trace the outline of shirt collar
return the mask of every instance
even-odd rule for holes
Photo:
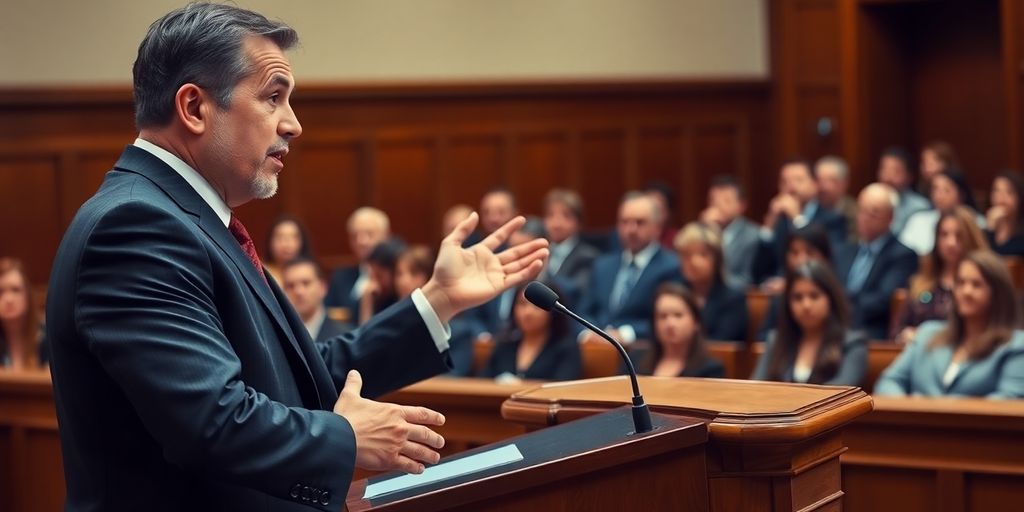
[[[876,255],[880,252],[881,248],[887,241],[891,234],[885,233],[874,240],[870,242],[866,243],[861,242],[861,246],[868,249],[872,255]]]
[[[225,227],[229,225],[232,212],[221,196],[216,192],[212,186],[201,174],[175,155],[159,146],[141,138],[137,138],[133,145],[149,152],[164,162],[180,175],[199,195],[211,208],[222,222]]]
[[[622,254],[622,261],[624,265],[628,265],[632,260],[640,271],[644,270],[653,258],[660,247],[659,241],[655,241],[633,255],[627,250],[624,250]]]
[[[303,322],[312,339],[316,339],[321,329],[326,318],[326,311],[324,307],[320,307],[318,310],[308,322]]]
[[[559,243],[550,243],[550,252],[562,254],[563,253],[567,254],[577,245],[578,241],[578,236],[572,236]]]

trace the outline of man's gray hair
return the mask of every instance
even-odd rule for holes
[[[633,190],[635,191],[629,191],[625,194],[620,202],[620,206],[632,201],[640,199],[647,200],[651,206],[652,218],[656,223],[662,223],[665,221],[666,213],[659,202],[650,196],[649,192]]]
[[[815,171],[821,166],[826,166],[831,167],[842,181],[848,181],[849,177],[849,166],[843,158],[833,155],[828,155],[817,160],[815,167]]]
[[[171,120],[174,112],[174,97],[182,85],[192,83],[210,92],[219,108],[226,109],[230,106],[233,88],[250,72],[251,65],[243,51],[243,42],[249,35],[269,38],[282,50],[288,50],[298,43],[298,33],[286,24],[269,20],[261,14],[229,5],[206,3],[191,3],[167,14],[153,23],[139,46],[137,58],[133,67],[133,91],[135,103],[135,121],[138,129],[166,126]]]

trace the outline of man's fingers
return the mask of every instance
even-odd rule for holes
[[[512,274],[530,266],[536,261],[539,260],[543,263],[549,255],[549,250],[545,247],[536,250],[524,257],[512,261],[503,265],[502,270],[507,275]]]
[[[439,453],[431,449],[424,445],[410,441],[405,443],[401,450],[400,455],[419,463],[431,464],[435,464],[439,461],[440,457]]]
[[[508,238],[525,224],[526,220],[524,216],[517,216],[492,233],[481,242],[482,245],[492,251],[494,251],[504,243]]]
[[[466,239],[473,231],[476,227],[479,218],[477,212],[472,212],[470,215],[457,224],[453,231],[444,238],[443,243],[452,243],[456,245],[461,246]]]
[[[401,411],[404,419],[410,423],[422,425],[435,425],[439,426],[444,424],[445,420],[444,416],[437,412],[427,408],[412,406],[401,406]]]
[[[393,469],[412,474],[421,474],[424,470],[424,466],[423,464],[403,455],[399,455],[396,461],[395,466]]]
[[[360,373],[356,370],[351,370],[347,375],[345,384],[341,393],[348,393],[357,396],[361,396],[361,388],[363,384]]]
[[[439,449],[444,447],[445,441],[443,437],[427,427],[419,425],[411,425],[409,431],[408,440],[414,442],[428,446],[435,449]]]
[[[546,239],[538,238],[507,249],[498,254],[498,259],[501,264],[505,265],[516,260],[523,259],[523,257],[537,251],[538,249],[547,248],[549,244]]]
[[[543,260],[536,260],[526,268],[518,272],[512,274],[506,275],[505,286],[509,288],[513,288],[518,286],[537,277],[543,268]]]

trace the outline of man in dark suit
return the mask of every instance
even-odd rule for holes
[[[329,317],[323,302],[327,290],[327,286],[323,272],[315,261],[302,257],[298,257],[285,264],[281,271],[283,289],[293,307],[306,328],[308,333],[318,347],[325,345],[331,339],[351,330],[352,326],[335,320]]]
[[[581,197],[575,191],[564,189],[552,189],[545,197],[544,206],[544,225],[546,234],[550,244],[550,256],[542,273],[543,277],[553,278],[561,285],[564,294],[568,295],[569,304],[579,304],[579,297],[589,281],[594,261],[599,255],[598,250],[580,239],[579,233],[583,214],[583,203]]]
[[[731,285],[741,287],[749,286],[753,281],[753,266],[760,241],[759,234],[759,227],[744,216],[747,206],[746,194],[743,185],[732,175],[722,175],[713,179],[708,192],[708,207],[701,213],[701,221],[706,224],[718,226],[721,230],[722,246],[724,257],[724,269],[726,282]]]
[[[891,297],[897,289],[907,286],[910,277],[917,270],[918,260],[916,253],[898,241],[890,230],[895,210],[899,201],[899,194],[891,187],[881,183],[874,183],[864,188],[858,198],[858,226],[859,244],[845,247],[836,254],[836,268],[839,277],[845,285],[852,312],[852,327],[864,330],[871,339],[885,339],[889,330]]]
[[[67,489],[66,510],[340,510],[355,468],[417,472],[437,459],[443,440],[429,428],[444,422],[440,415],[427,409],[380,403],[365,399],[447,370],[445,322],[456,312],[480,303],[540,272],[547,243],[540,240],[496,255],[492,250],[523,222],[519,218],[469,250],[460,246],[478,220],[472,215],[443,242],[433,278],[410,298],[387,310],[358,332],[328,341],[319,352],[275,281],[265,273],[251,238],[230,209],[274,194],[289,142],[302,131],[288,101],[294,82],[284,51],[296,44],[297,34],[287,26],[234,6],[196,3],[171,12],[152,25],[139,48],[134,70],[137,140],[126,149],[95,195],[77,212],[56,254],[47,299],[47,332]]]
[[[357,324],[360,302],[370,277],[368,258],[375,247],[390,237],[390,222],[386,213],[374,207],[360,207],[349,216],[346,226],[351,250],[358,260],[358,264],[335,270],[331,277],[325,302],[328,308],[343,308],[348,315],[351,323]]]
[[[659,239],[664,213],[650,196],[641,192],[628,192],[620,204],[617,225],[622,251],[603,254],[595,261],[589,284],[584,292],[580,309],[582,315],[597,325],[608,327],[611,334],[625,343],[631,343],[638,339],[650,339],[651,333],[650,319],[653,306],[653,296],[657,286],[666,281],[680,282],[682,278],[677,258],[661,246]],[[588,331],[580,331],[580,341],[596,340],[596,336]]]
[[[778,195],[771,200],[761,232],[761,242],[755,274],[762,280],[767,277],[782,275],[785,258],[785,245],[788,235],[794,230],[810,224],[820,224],[825,230],[833,247],[838,247],[845,243],[847,235],[845,218],[838,212],[822,206],[818,199],[818,188],[810,163],[802,159],[792,159],[785,162],[780,170]]]

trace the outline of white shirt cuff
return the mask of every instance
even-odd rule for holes
[[[439,352],[442,353],[449,349],[449,342],[451,335],[451,331],[450,326],[441,322],[436,312],[430,304],[421,290],[418,288],[411,293],[411,299],[422,318]]]
[[[617,330],[619,334],[620,341],[625,345],[629,345],[636,341],[636,335],[635,331],[631,325],[623,325],[619,327],[618,326]]]

